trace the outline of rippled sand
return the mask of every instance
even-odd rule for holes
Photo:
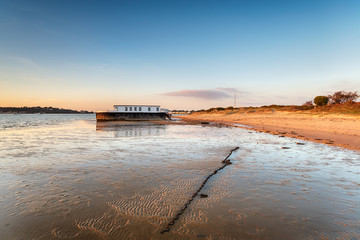
[[[208,126],[167,125],[128,123],[96,123],[91,115],[82,119],[58,116],[61,121],[50,120],[43,116],[33,116],[39,118],[29,124],[23,123],[0,130],[0,220],[1,239],[337,239],[360,239],[360,153],[308,142],[298,146],[299,140],[278,137],[273,135],[235,128]],[[221,166],[221,161],[236,145],[241,148],[229,157],[233,163],[213,176],[201,191],[207,198],[196,197],[167,233],[160,234],[161,231],[198,188],[209,173]]]

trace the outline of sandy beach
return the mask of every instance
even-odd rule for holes
[[[192,121],[199,122],[203,121],[220,123],[233,125],[239,127],[244,127],[235,124],[243,124],[256,131],[265,132],[277,135],[295,138],[322,143],[359,151],[360,149],[360,115],[313,113],[296,112],[274,111],[276,110],[243,112],[227,110],[229,111],[205,112],[201,112],[180,116],[180,118],[186,121]]]

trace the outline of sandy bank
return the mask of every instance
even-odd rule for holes
[[[242,124],[250,126],[257,131],[265,132],[282,136],[297,138],[346,148],[356,150],[360,150],[360,115],[333,114],[315,113],[287,112],[280,111],[244,112],[232,111],[222,111],[207,113],[203,112],[180,116],[184,121],[207,121],[224,123],[229,124]]]

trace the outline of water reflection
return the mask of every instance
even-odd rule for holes
[[[166,125],[160,124],[151,123],[135,122],[97,122],[96,125],[96,131],[103,132],[113,132],[114,139],[115,138],[120,138],[146,136],[158,136],[163,135],[166,131]]]

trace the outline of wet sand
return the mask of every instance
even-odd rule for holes
[[[214,124],[190,125],[162,125],[151,123],[97,123],[92,119],[69,119],[59,116],[55,124],[49,123],[56,116],[34,116],[35,120],[25,119],[19,126],[0,131],[0,233],[1,239],[203,239],[356,239],[360,238],[360,210],[359,205],[360,187],[360,153],[311,142]],[[211,173],[223,166],[222,160],[236,147],[240,148],[228,158],[233,163],[220,170],[208,180],[198,193],[209,196],[205,198],[196,196],[171,227],[169,232],[161,233],[200,187]]]
[[[227,112],[205,113],[195,113],[188,115],[183,115],[178,117],[186,121],[199,122],[207,121],[226,124],[251,129],[262,132],[270,133],[276,135],[301,139],[355,150],[360,150],[360,116],[356,115],[303,113],[274,111],[260,112],[247,112],[225,111]],[[241,124],[247,126],[240,126],[236,124]]]

